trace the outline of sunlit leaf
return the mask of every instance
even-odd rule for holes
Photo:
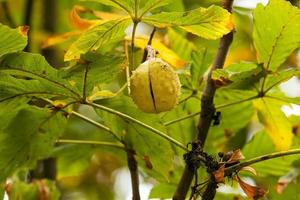
[[[84,7],[78,6],[74,6],[70,13],[70,21],[74,27],[80,30],[85,30],[99,22],[99,20],[89,20],[81,18],[79,14],[82,12],[86,12],[86,9]]]
[[[128,13],[129,14],[133,15],[135,10],[135,1],[133,0],[82,0],[85,1],[91,1],[98,2],[102,4],[114,7],[118,9],[120,9]]]
[[[270,0],[269,4],[265,7],[261,4],[258,5],[253,14],[254,16],[254,30],[253,34],[254,44],[257,51],[257,55],[259,62],[263,62],[265,68],[272,71],[276,71],[277,69],[287,58],[296,48],[300,46],[300,10],[292,6],[288,1],[280,0]]]
[[[255,163],[257,164],[252,165],[256,170],[258,175],[266,177],[268,175],[280,177],[287,173],[290,169],[292,164],[295,160],[299,159],[299,156],[288,156],[284,157],[267,160],[263,162]],[[261,131],[261,132],[256,133],[250,141],[246,144],[242,150],[243,153],[247,159],[249,159],[266,154],[273,153],[277,151],[275,146],[272,142],[271,138],[269,136],[265,131]]]
[[[16,29],[12,29],[0,23],[0,57],[6,54],[7,54],[20,51],[24,49],[27,44],[27,35],[28,27],[20,27]]]
[[[139,16],[142,17],[150,11],[163,6],[167,5],[173,1],[169,0],[143,0],[140,2],[140,6],[141,8],[139,10]]]
[[[260,121],[264,126],[267,133],[268,133],[277,149],[278,150],[285,150],[289,149],[290,145],[291,145],[293,136],[292,131],[292,126],[290,122],[281,110],[281,106],[283,106],[278,101],[268,98],[262,98],[254,101],[254,105],[257,110],[259,119]]]
[[[123,18],[123,19],[113,21],[109,21],[102,24],[96,25],[92,27],[82,34],[70,47],[65,55],[64,60],[67,61],[73,60],[75,59],[79,59],[81,55],[91,51],[93,52],[100,48],[104,47],[104,46],[115,42],[120,40],[125,34],[125,30],[129,24],[131,19],[127,18]]]
[[[183,29],[194,34],[207,39],[215,39],[219,38],[225,34],[232,30],[233,27],[230,14],[228,11],[217,6],[211,6],[208,8],[200,8],[193,10],[185,12],[164,12],[147,17],[143,17],[143,22],[145,22],[161,28],[173,26],[178,26]]]
[[[255,88],[258,84],[260,79],[265,76],[265,73],[262,67],[263,66],[258,65],[254,63],[249,63],[246,62],[242,63],[234,64],[230,65],[224,69],[219,69],[215,70],[212,74],[212,78],[217,86],[229,86],[230,88],[241,89],[251,89]]]
[[[179,69],[184,67],[186,63],[186,61],[182,60],[175,52],[170,49],[159,40],[154,38],[152,41],[152,47],[156,50],[158,51],[159,55],[163,60],[167,62],[176,69]],[[144,49],[147,45],[148,41],[148,38],[144,36],[139,36],[135,38],[135,45],[140,48]],[[126,37],[127,40],[131,40],[131,38],[130,37]]]

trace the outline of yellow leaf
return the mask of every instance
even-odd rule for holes
[[[255,100],[253,104],[256,109],[257,109],[258,115],[260,121],[264,126],[266,131],[272,140],[277,150],[288,150],[292,142],[293,135],[292,132],[292,126],[289,120],[288,119],[281,110],[282,105],[277,102],[276,100],[268,98],[260,98],[262,99]]]
[[[112,92],[108,90],[102,90],[100,91],[94,91],[92,95],[87,98],[88,101],[91,102],[95,101],[96,100],[110,98],[114,97],[118,94]]]
[[[120,19],[124,17],[124,15],[117,14],[113,13],[105,12],[97,11],[93,11],[93,14],[98,18],[102,19],[103,21],[107,21]]]
[[[70,13],[70,21],[74,27],[80,30],[85,30],[99,22],[99,20],[92,20],[82,19],[79,14],[80,13],[87,12],[87,11],[84,7],[80,6],[74,6]]]
[[[159,40],[154,38],[153,37],[152,43],[152,47],[156,50],[157,50],[161,58],[168,63],[173,67],[176,69],[180,69],[186,66],[186,61],[182,60],[175,52],[170,49]],[[148,42],[148,38],[145,36],[137,36],[135,39],[135,43],[136,47],[138,47],[144,49],[146,46]],[[131,39],[130,37],[126,37],[126,40],[130,41]]]
[[[45,39],[42,44],[42,48],[46,48],[63,43],[64,42],[75,36],[81,35],[82,31],[71,31],[73,32],[68,32],[61,34],[53,35]]]

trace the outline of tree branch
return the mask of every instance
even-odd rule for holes
[[[131,177],[132,193],[132,200],[140,200],[139,186],[139,182],[138,165],[135,156],[135,151],[130,149],[128,149],[126,150],[127,154],[127,162]]]
[[[227,174],[231,174],[232,172],[237,171],[243,168],[244,167],[260,162],[267,160],[268,160],[280,157],[292,155],[296,154],[300,154],[300,149],[292,149],[292,150],[277,152],[264,155],[247,160],[243,162],[238,163],[229,167],[225,169],[225,173]]]
[[[65,139],[59,139],[55,142],[57,143],[66,144],[78,144],[95,145],[106,146],[118,148],[123,149],[125,148],[123,144],[119,143],[115,143],[102,141],[86,140],[81,140]]]
[[[73,114],[78,117],[89,123],[94,125],[101,129],[105,130],[106,131],[112,135],[116,140],[122,142],[122,141],[110,128],[95,121],[83,115],[81,115],[81,114],[74,111],[72,111],[72,115]]]
[[[213,71],[223,67],[229,47],[233,39],[233,30],[231,32],[223,36],[220,41],[219,46],[215,60],[210,71],[208,75],[207,82],[202,95],[201,102],[201,111],[198,125],[197,130],[197,137],[196,141],[203,149],[205,142],[215,111],[215,108],[213,103],[215,94],[216,88],[213,81],[211,77]],[[179,183],[176,191],[173,197],[173,200],[184,200],[191,185],[192,180],[195,172],[190,170],[188,166],[185,167],[183,174]],[[223,7],[230,12],[232,11],[232,6],[233,0],[223,0]]]

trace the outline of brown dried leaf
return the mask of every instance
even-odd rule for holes
[[[19,26],[18,29],[20,34],[24,36],[25,37],[29,36],[28,35],[28,32],[30,28],[29,26]]]
[[[217,171],[213,172],[214,177],[216,182],[219,183],[224,183],[225,175],[225,164],[223,164]]]
[[[230,158],[227,162],[228,163],[233,163],[239,161],[243,159],[245,159],[245,158],[240,149],[236,149],[238,150],[234,150],[234,151]]]
[[[292,169],[285,175],[279,178],[276,188],[277,193],[282,194],[285,189],[288,185],[290,183],[298,177],[300,173],[300,170],[295,168]]]
[[[240,186],[243,190],[249,199],[254,200],[256,200],[263,197],[267,194],[267,191],[262,188],[257,186],[253,186],[241,180],[239,176],[237,176],[237,179]]]
[[[50,200],[50,195],[51,197],[49,186],[48,188],[46,180],[36,180],[34,183],[37,185],[39,193],[38,196],[38,200]]]

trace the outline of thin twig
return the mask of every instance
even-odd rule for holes
[[[116,115],[126,120],[128,120],[135,123],[140,125],[158,135],[164,138],[170,142],[174,144],[182,149],[186,151],[188,151],[187,147],[186,147],[182,144],[174,139],[163,132],[156,129],[151,126],[144,123],[130,116],[118,111],[104,106],[99,104],[93,103],[91,103],[87,102],[87,104],[91,106],[105,111]]]
[[[231,106],[242,103],[258,98],[260,98],[257,95],[256,96],[250,97],[249,98],[234,102],[226,104],[223,104],[216,106],[215,107],[216,110],[220,110],[228,107]],[[171,121],[169,121],[163,124],[166,126],[169,126],[170,125],[186,119],[188,119],[198,115],[202,112],[200,110],[199,112],[193,113],[190,114],[173,120]]]
[[[114,138],[120,142],[122,142],[122,140],[108,127],[93,120],[81,114],[74,111],[72,111],[72,115],[73,114],[78,117],[89,123],[94,125],[101,129],[105,130],[106,131],[111,134]]]
[[[130,94],[130,73],[129,64],[130,66],[129,60],[128,45],[127,39],[126,41],[125,39],[124,44],[125,57],[126,59],[125,64],[126,80],[127,84],[128,94]]]
[[[213,103],[216,90],[217,89],[211,77],[213,71],[223,67],[229,48],[230,44],[232,43],[233,37],[233,30],[231,32],[223,36],[220,41],[219,46],[215,60],[210,71],[208,75],[207,82],[202,95],[201,102],[201,111],[197,131],[197,137],[196,141],[201,145],[200,149],[204,147],[205,142],[212,120],[213,116],[215,112],[215,108]],[[184,200],[190,188],[191,183],[193,179],[194,172],[190,170],[188,166],[186,165],[182,176],[178,185],[175,193],[173,197],[174,200]],[[223,0],[223,7],[230,12],[232,11],[232,6],[233,0]],[[207,197],[203,197],[204,200]]]
[[[244,167],[264,161],[280,157],[292,155],[296,154],[300,154],[300,149],[294,149],[290,150],[284,151],[272,153],[257,157],[247,160],[243,162],[241,162],[235,165],[233,165],[225,169],[226,174],[229,174],[233,172],[241,169]]]
[[[55,142],[58,143],[75,144],[84,144],[95,145],[106,146],[119,148],[123,149],[125,148],[123,144],[108,142],[101,141],[97,141],[91,140],[93,141],[87,140],[81,140],[65,139],[59,139]]]
[[[132,200],[140,200],[139,184],[139,180],[138,165],[135,156],[135,151],[130,149],[128,149],[126,150],[127,154],[127,163],[131,177],[132,195]]]
[[[84,73],[83,82],[83,92],[82,90],[83,94],[83,101],[87,100],[86,99],[86,93],[87,79],[89,68],[89,64],[86,64]]]
[[[136,29],[138,24],[139,23],[134,21],[133,24],[132,36],[131,41],[131,55],[130,59],[131,58],[130,62],[130,66],[129,71],[131,72],[134,68],[135,67],[134,62],[134,53],[135,41],[135,37]]]
[[[143,58],[142,59],[142,63],[146,61],[147,60],[148,50],[147,46],[150,45],[151,46],[152,45],[152,41],[154,37],[155,31],[156,33],[156,28],[154,27],[151,33],[147,44],[144,50]]]

